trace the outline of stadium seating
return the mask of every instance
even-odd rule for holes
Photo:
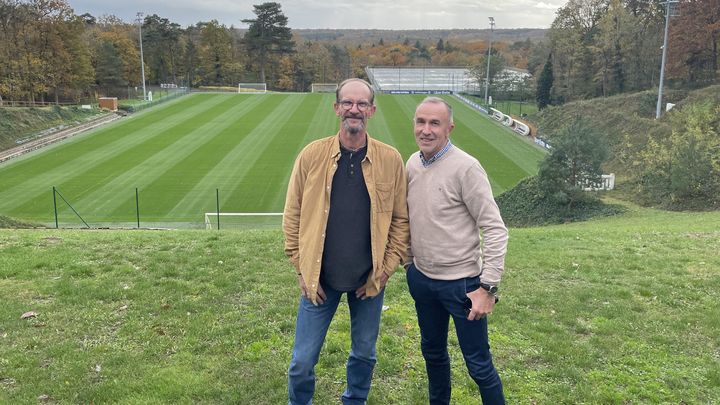
[[[393,93],[416,92],[457,92],[478,91],[478,83],[471,77],[468,69],[464,68],[442,67],[367,67],[366,71],[371,82],[379,92]]]

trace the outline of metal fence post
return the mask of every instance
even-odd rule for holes
[[[220,189],[216,188],[216,202],[217,220],[217,229],[220,230],[220,218],[219,199],[219,190]]]
[[[53,188],[53,198],[54,214],[56,229],[60,228],[59,227],[58,220],[58,216],[56,198],[56,190],[54,185]]]
[[[135,189],[136,199],[136,210],[137,226],[138,230],[140,227],[140,222],[139,203],[139,194],[137,186]]]

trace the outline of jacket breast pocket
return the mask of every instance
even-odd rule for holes
[[[394,199],[393,190],[394,192],[394,187],[393,183],[375,183],[376,201],[376,212],[389,212],[393,210]]]

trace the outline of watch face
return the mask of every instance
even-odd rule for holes
[[[489,293],[492,294],[496,294],[498,290],[499,289],[495,286],[490,286],[488,290]]]

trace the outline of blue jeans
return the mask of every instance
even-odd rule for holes
[[[314,368],[316,364],[330,324],[334,316],[343,293],[323,285],[327,298],[322,305],[314,306],[307,298],[301,297],[299,305],[296,326],[295,341],[288,373],[289,405],[304,405],[311,404],[315,386],[315,377]],[[346,293],[351,318],[351,349],[346,368],[347,387],[341,398],[343,404],[364,404],[368,398],[374,366],[376,362],[376,341],[378,336],[384,295],[384,289],[377,296],[361,300],[355,297],[354,291]]]
[[[452,315],[459,344],[469,373],[478,386],[484,405],[505,404],[501,380],[492,362],[488,337],[487,318],[474,321],[468,321],[464,311],[464,303],[467,293],[479,288],[479,277],[474,277],[448,281],[431,279],[420,272],[413,263],[407,270],[407,279],[410,293],[414,300],[421,334],[421,347],[427,370],[429,389],[429,401],[431,405],[440,404],[449,404],[451,396],[451,382],[450,359],[448,352],[448,337],[449,319]]]

